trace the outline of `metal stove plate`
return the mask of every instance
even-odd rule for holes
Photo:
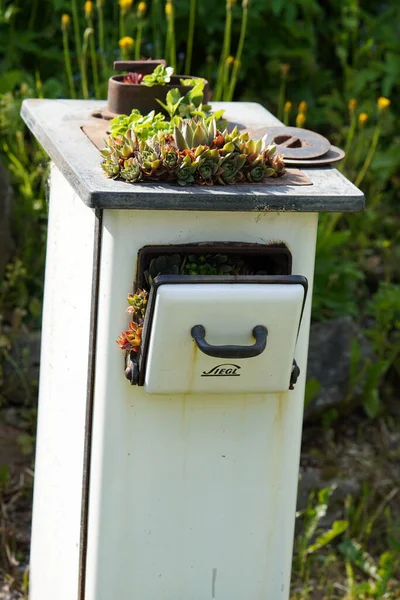
[[[345,152],[341,149],[332,145],[331,148],[324,156],[312,159],[293,159],[285,158],[285,165],[290,166],[296,166],[309,167],[311,168],[319,166],[323,166],[337,162],[341,160],[345,157]]]
[[[251,137],[260,138],[268,134],[268,143],[275,143],[279,152],[286,158],[299,159],[315,158],[325,155],[329,150],[331,146],[330,142],[326,138],[319,134],[309,130],[295,127],[288,127],[283,126],[279,127],[265,127],[253,130],[249,130]],[[286,146],[286,144],[295,143],[299,140],[303,146],[299,147]],[[279,138],[288,138],[279,143]],[[273,139],[278,137],[278,142]]]

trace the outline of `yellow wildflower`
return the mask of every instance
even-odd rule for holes
[[[299,113],[305,114],[307,112],[308,106],[306,102],[305,101],[301,101],[299,105]]]
[[[167,18],[173,16],[173,6],[171,2],[167,0],[167,2],[165,6],[165,13]]]
[[[145,1],[141,1],[138,5],[138,12],[140,17],[142,17],[146,14],[147,10],[147,5]]]
[[[290,101],[286,101],[288,102],[285,102],[284,107],[284,112],[287,113],[290,111],[291,111],[292,107],[292,103]]]
[[[348,107],[351,112],[355,110],[358,104],[356,99],[354,98],[353,98],[349,100]]]
[[[235,61],[235,58],[232,56],[228,56],[226,60],[226,61],[228,65],[232,65]]]
[[[236,66],[239,70],[240,69],[242,64],[240,60],[235,59],[234,62],[235,68]]]
[[[368,114],[364,112],[361,112],[359,116],[359,124],[362,126],[364,126],[368,120]]]
[[[126,36],[119,40],[119,45],[121,49],[126,50],[130,50],[134,45],[134,40],[132,37]]]
[[[306,116],[305,116],[304,112],[299,112],[299,113],[296,118],[296,127],[302,128],[305,124],[306,120]]]
[[[68,28],[71,22],[71,18],[70,15],[66,14],[63,14],[61,18],[61,27],[63,31],[66,31]]]
[[[386,109],[390,106],[391,103],[390,99],[383,97],[379,97],[377,103],[379,111],[382,111]]]
[[[84,5],[84,9],[86,18],[90,18],[93,12],[94,6],[93,1],[89,0],[87,0]]]
[[[119,0],[119,5],[122,10],[127,10],[131,8],[133,3],[133,0]]]

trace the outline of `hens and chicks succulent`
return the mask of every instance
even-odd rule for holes
[[[129,305],[127,310],[131,315],[131,320],[126,331],[122,332],[117,342],[122,350],[138,352],[141,346],[143,326],[148,300],[148,292],[145,290],[137,290],[135,294],[130,294],[128,297],[128,301]]]
[[[240,133],[236,127],[230,134],[227,129],[221,132],[217,129],[216,120],[212,118],[208,124],[202,117],[179,121],[174,127],[173,134],[161,131],[147,140],[139,140],[133,130],[128,130],[125,135],[109,136],[106,147],[102,152],[104,160],[102,167],[107,177],[116,179],[121,178],[129,183],[166,181],[178,183],[183,186],[190,184],[210,185],[217,184],[225,185],[243,182],[260,183],[267,177],[276,177],[284,174],[285,168],[282,155],[276,152],[276,146],[267,144],[265,138],[256,141],[249,138],[248,133]]]

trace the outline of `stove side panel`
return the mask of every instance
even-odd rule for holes
[[[95,230],[95,213],[83,203],[60,172],[53,165],[51,175],[51,185],[43,315],[40,382],[31,555],[30,600],[77,600],[78,586],[83,464],[89,354],[89,346]]]

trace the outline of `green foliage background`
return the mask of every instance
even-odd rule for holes
[[[381,2],[366,0],[251,0],[249,12],[249,23],[235,99],[257,101],[277,114],[282,84],[281,64],[291,65],[284,89],[284,99],[293,103],[290,124],[294,125],[299,101],[306,101],[308,106],[306,127],[321,132],[337,145],[345,147],[349,139],[352,117],[348,105],[350,99],[356,99],[355,124],[361,111],[369,116],[365,129],[357,125],[346,164],[340,168],[353,181],[357,178],[370,146],[377,122],[377,97],[389,97],[392,105],[380,118],[381,132],[378,148],[362,185],[367,197],[368,208],[364,214],[344,215],[321,215],[313,311],[315,320],[350,314],[365,328],[374,346],[380,368],[375,367],[361,401],[368,415],[375,416],[390,406],[399,382],[400,363],[399,310],[400,250],[399,246],[400,132],[400,3],[396,0]],[[9,168],[16,196],[13,211],[13,233],[17,248],[0,287],[0,312],[2,316],[1,348],[7,353],[11,328],[22,321],[14,316],[17,307],[24,325],[32,328],[40,325],[45,250],[47,161],[44,154],[24,128],[18,116],[21,99],[32,96],[58,98],[69,97],[62,46],[61,17],[63,13],[71,14],[72,0],[0,0],[0,131],[3,160]],[[206,76],[214,86],[224,33],[225,1],[198,0],[192,73]],[[105,97],[113,60],[119,57],[119,9],[117,0],[103,0],[106,46],[101,83],[101,96]],[[175,0],[175,25],[178,71],[183,68],[186,48],[189,10],[188,0]],[[142,54],[154,57],[152,14],[157,0],[151,0],[144,22]],[[233,7],[232,54],[236,52],[241,25],[242,3],[238,0]],[[80,90],[80,66],[73,51],[74,42],[71,25],[69,34],[75,89]],[[126,34],[136,37],[136,15],[134,7],[126,17]],[[81,35],[85,28],[84,2],[78,1]],[[94,10],[94,28],[97,41],[96,9]],[[166,34],[166,22],[161,22],[162,36]]]

